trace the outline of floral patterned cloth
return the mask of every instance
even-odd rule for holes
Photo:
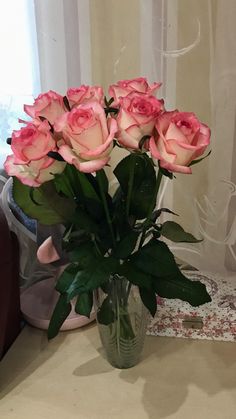
[[[187,303],[176,299],[170,300],[162,298],[158,298],[158,307],[156,315],[150,322],[148,326],[147,335],[153,335],[175,337],[224,341],[236,341],[236,285],[235,276],[227,276],[227,278],[207,272],[191,271],[185,271],[185,273],[191,280],[199,280],[205,284],[212,298],[212,302],[203,305],[199,307],[192,307]]]

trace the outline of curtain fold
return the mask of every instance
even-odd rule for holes
[[[213,28],[215,27],[213,42],[212,67],[212,89],[213,131],[215,140],[214,147],[215,155],[212,169],[211,170],[211,183],[216,185],[216,180],[224,186],[225,200],[225,206],[222,206],[219,216],[226,215],[222,218],[223,230],[220,236],[216,234],[212,236],[225,244],[225,266],[230,269],[236,270],[236,168],[235,164],[236,154],[236,46],[235,42],[236,32],[235,24],[236,12],[236,4],[234,0],[229,0],[226,8],[223,0],[214,1],[212,0],[210,4],[212,12],[215,7],[215,20]],[[218,229],[219,223],[217,221],[216,226],[216,232]],[[215,173],[217,167],[217,177]]]
[[[164,195],[162,203],[181,215],[179,222],[195,235],[204,239],[202,243],[193,245],[180,244],[172,247],[178,257],[197,268],[217,272],[236,271],[236,167],[235,163],[236,155],[236,29],[235,23],[236,11],[236,0],[224,0],[124,0],[117,1],[113,0],[65,0],[35,1],[42,90],[54,89],[64,93],[69,86],[84,83],[102,84],[106,89],[114,80],[133,78],[141,75],[146,76],[151,80],[163,81],[163,94],[167,108],[193,112],[212,128],[212,153],[210,157],[194,167],[192,175],[178,175],[176,180],[166,182]],[[114,166],[123,153],[119,150],[111,162]]]
[[[235,22],[236,12],[236,4],[234,0],[227,1],[227,8],[224,0],[201,0],[197,2],[193,0],[178,0],[177,33],[177,50],[174,55],[169,53],[167,67],[171,66],[174,59],[176,70],[176,107],[183,110],[190,110],[196,113],[200,119],[211,127],[212,133],[212,153],[210,157],[198,165],[194,166],[193,175],[189,176],[178,175],[169,192],[174,210],[181,215],[184,226],[204,238],[203,242],[198,245],[181,245],[173,246],[177,255],[198,268],[218,272],[236,271],[236,168],[235,164],[236,154],[236,46],[235,42],[236,32]],[[170,20],[167,25],[172,25]]]
[[[39,55],[41,87],[42,91],[55,90],[64,94],[69,86],[78,86],[81,82],[81,66],[80,47],[78,1],[74,0],[67,1],[63,0],[34,0],[35,8],[37,34]]]
[[[11,134],[14,129],[19,129],[20,125],[18,122],[18,118],[26,119],[23,110],[23,103],[32,103],[33,97],[39,94],[40,90],[38,59],[34,5],[31,0],[19,0],[16,2],[12,0],[6,2],[0,2],[0,46],[1,60],[2,64],[0,70],[0,118],[1,122],[0,127],[0,173],[3,169],[3,164],[6,158],[7,154],[10,154],[10,149],[6,142],[6,140]]]

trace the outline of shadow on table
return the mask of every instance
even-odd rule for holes
[[[48,340],[45,332],[29,326],[26,326],[17,339],[17,346],[13,345],[10,350],[2,360],[0,364],[0,400],[20,383],[33,373],[42,363],[48,360],[63,342],[66,336],[63,332],[54,341],[48,342]],[[26,340],[29,344],[28,347],[24,345]],[[8,367],[7,369],[5,366],[5,362]]]
[[[119,378],[129,383],[134,383],[140,379],[144,382],[143,387],[142,403],[149,419],[165,418],[177,412],[188,396],[189,386],[194,385],[209,395],[214,395],[222,391],[227,391],[227,389],[236,388],[236,366],[235,345],[232,343],[185,339],[150,337],[149,335],[146,339],[145,346],[141,362],[136,366],[132,368],[120,371]],[[112,372],[113,368],[105,359],[104,353],[102,349],[97,347],[99,355],[77,368],[74,372],[75,375],[85,377]],[[92,340],[90,344],[95,344]]]
[[[195,341],[187,339],[148,337],[146,341],[146,347],[143,356],[143,361],[132,370],[123,370],[120,374],[120,378],[128,382],[133,383],[140,378],[144,379],[143,395],[142,399],[144,408],[148,415],[149,419],[165,418],[178,411],[180,407],[188,396],[189,386],[194,385],[209,395],[213,395],[219,392],[232,388],[236,388],[236,367],[235,346],[231,343],[207,341]]]

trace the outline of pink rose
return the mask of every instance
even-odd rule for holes
[[[26,164],[30,161],[34,160],[38,160],[46,156],[48,152],[56,149],[56,143],[51,134],[50,126],[46,120],[38,123],[37,126],[32,123],[29,123],[24,127],[17,131],[13,131],[11,145],[12,150],[14,154],[14,160],[16,164]]]
[[[114,102],[112,102],[112,106],[117,106],[120,102],[120,98],[126,97],[129,94],[133,92],[149,94],[149,95],[153,95],[158,89],[161,85],[162,84],[156,82],[149,86],[149,85],[146,78],[140,77],[141,78],[137,78],[129,80],[123,80],[119,81],[115,84],[111,85],[109,88],[109,95],[114,98]]]
[[[10,156],[8,156],[5,162],[4,167],[9,176],[16,176],[23,184],[34,187],[39,187],[43,183],[53,179],[55,174],[62,173],[66,165],[66,163],[55,160],[46,156],[38,160],[33,160],[26,164],[20,164],[16,162],[14,154]]]
[[[81,172],[90,173],[99,170],[109,162],[109,155],[113,146],[113,139],[117,130],[117,124],[114,118],[109,118],[107,121],[103,107],[97,102],[90,102],[92,103],[83,104],[73,108],[71,111],[66,113],[57,120],[55,124],[55,131],[62,133],[64,140],[64,144],[59,145],[59,152],[64,159],[64,160],[73,165]]]
[[[121,144],[130,149],[139,149],[139,142],[144,135],[152,135],[157,117],[163,109],[163,101],[158,100],[154,96],[138,93],[131,93],[127,96],[120,99],[120,109],[117,117],[118,131],[117,139]]]
[[[198,120],[194,113],[173,111],[171,112],[165,112],[161,115],[159,117],[156,124],[157,135],[150,139],[149,145],[152,156],[160,161],[160,166],[172,172],[179,172],[188,174],[193,173],[189,165],[193,160],[203,154],[210,142],[210,131],[209,127]]]
[[[24,111],[30,116],[35,119],[39,119],[40,116],[46,118],[52,125],[57,118],[63,114],[66,110],[63,100],[63,97],[55,92],[50,90],[49,92],[39,95],[35,100],[33,105],[24,105]]]
[[[81,85],[80,87],[76,88],[72,88],[68,89],[67,94],[68,99],[71,106],[77,105],[94,101],[98,101],[103,107],[104,103],[104,93],[102,87],[98,86],[89,86]]]

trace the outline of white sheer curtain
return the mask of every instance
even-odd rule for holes
[[[87,84],[91,83],[91,59],[90,26],[89,1],[85,0],[72,0],[68,1],[62,0],[34,0],[36,19],[36,25],[38,45],[40,69],[40,76],[42,91],[55,90],[64,95],[68,87],[78,86],[82,83]]]
[[[236,272],[236,167],[234,163],[236,156],[236,46],[235,42],[236,34],[235,18],[236,14],[236,0],[224,0],[139,0],[69,0],[37,0],[33,2],[22,0],[14,3],[21,11],[21,6],[25,4],[26,15],[35,8],[35,23],[33,17],[27,33],[33,34],[33,43],[25,36],[20,47],[19,37],[26,33],[18,28],[17,45],[13,46],[14,53],[10,54],[7,48],[1,48],[5,74],[13,76],[17,65],[17,77],[21,80],[17,97],[30,96],[37,91],[39,84],[31,74],[21,69],[19,56],[24,57],[23,61],[27,68],[31,68],[28,60],[35,62],[35,53],[32,59],[32,44],[35,45],[36,33],[39,56],[41,91],[53,89],[63,93],[71,86],[88,83],[101,84],[106,88],[116,80],[141,76],[148,76],[150,81],[164,81],[161,93],[165,99],[167,109],[178,108],[182,110],[195,112],[201,120],[212,128],[212,155],[194,168],[193,176],[177,175],[177,179],[172,182],[167,182],[162,204],[171,208],[181,215],[179,221],[186,229],[205,239],[202,243],[195,245],[179,245],[173,247],[177,256],[196,267],[214,272]],[[6,108],[11,105],[13,84],[9,81],[8,92],[3,93],[3,88],[7,83],[3,83],[1,78],[1,112],[6,112]],[[20,26],[17,18],[15,24],[4,28],[10,32]],[[14,121],[19,114],[18,108],[13,115]],[[121,156],[119,150],[112,164]],[[11,118],[8,108],[7,122]],[[8,0],[7,9],[13,2]],[[5,93],[5,105],[2,99]]]
[[[167,109],[175,109],[195,112],[200,120],[208,124],[212,130],[212,155],[207,159],[195,167],[191,176],[178,175],[176,180],[167,182],[162,204],[170,207],[181,215],[179,221],[185,228],[204,240],[201,244],[172,246],[176,254],[183,260],[199,269],[219,273],[236,272],[236,167],[234,163],[236,156],[236,137],[235,126],[236,104],[236,28],[235,24],[236,8],[236,0],[227,0],[227,8],[225,0],[135,0],[125,1],[105,0],[101,3],[94,0],[90,0],[92,81],[107,86],[115,80],[134,77],[141,75],[147,76],[150,81],[159,80],[163,81],[163,87],[160,93],[165,99]],[[114,162],[119,158],[119,151]]]
[[[177,213],[183,214],[183,223],[197,235],[201,235],[204,239],[201,244],[184,246],[183,245],[173,246],[177,255],[182,259],[200,269],[218,273],[231,274],[236,271],[236,168],[235,164],[236,152],[236,48],[235,40],[236,34],[235,20],[236,12],[236,2],[232,0],[227,0],[227,8],[224,0],[212,0],[201,2],[180,0],[169,3],[177,5],[177,14],[167,17],[167,28],[177,25],[176,37],[163,53],[167,59],[166,68],[170,67],[170,72],[166,72],[166,84],[171,81],[168,77],[173,69],[172,74],[176,84],[173,105],[181,109],[190,110],[194,112],[212,128],[212,155],[205,161],[196,166],[192,176],[177,176],[177,180],[167,189],[165,199],[170,202]],[[166,34],[168,39],[168,29]]]
[[[19,129],[18,118],[28,119],[23,110],[23,104],[30,104],[41,91],[55,90],[64,94],[69,86],[78,86],[81,82],[91,84],[91,57],[89,1],[85,0],[72,0],[68,1],[62,0],[7,0],[0,3],[0,52],[1,56],[0,81],[0,170],[6,157],[10,152],[9,146],[6,145],[6,138],[10,136],[13,129]]]
[[[6,156],[9,152],[9,146],[7,146],[5,140],[11,134],[12,130],[19,128],[18,118],[23,116],[23,103],[32,103],[32,98],[39,93],[40,89],[38,66],[37,46],[34,9],[32,1],[28,0],[9,0],[0,2],[0,54],[1,58],[0,79],[0,169]]]
[[[216,4],[212,0],[209,4],[209,9],[210,29],[212,34],[211,45],[211,93],[212,121],[214,156],[212,156],[210,167],[211,202],[212,208],[208,209],[208,217],[211,221],[211,225],[205,229],[210,245],[211,251],[214,250],[215,259],[221,261],[227,269],[236,271],[236,167],[235,163],[236,157],[236,46],[235,42],[236,34],[235,20],[236,14],[236,2],[232,0],[227,1],[227,8],[224,0],[217,0]]]

